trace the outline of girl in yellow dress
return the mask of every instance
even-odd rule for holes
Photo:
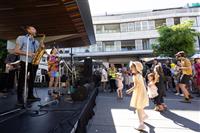
[[[145,128],[144,124],[144,120],[148,118],[147,114],[145,113],[144,108],[149,105],[149,99],[148,97],[146,88],[144,83],[144,79],[142,75],[143,65],[139,62],[138,61],[132,62],[131,60],[130,65],[131,72],[133,73],[133,78],[134,86],[128,90],[126,91],[129,95],[132,91],[133,92],[132,97],[130,102],[130,106],[136,109],[138,116],[140,125],[139,123],[137,130],[143,130]]]

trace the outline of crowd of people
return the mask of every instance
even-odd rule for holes
[[[139,61],[130,62],[126,68],[123,64],[121,68],[117,68],[112,63],[108,69],[102,67],[101,79],[102,85],[101,89],[105,92],[109,91],[111,93],[117,91],[117,99],[123,99],[123,88],[126,92],[128,94],[132,93],[132,97],[131,99],[130,106],[135,108],[137,111],[140,124],[138,128],[140,130],[144,129],[144,120],[148,118],[147,114],[144,112],[144,108],[149,105],[149,99],[153,101],[155,105],[155,111],[163,112],[167,109],[167,105],[165,104],[164,99],[167,95],[166,91],[172,92],[176,95],[182,96],[185,98],[179,102],[187,103],[191,103],[192,96],[191,93],[195,93],[198,98],[200,95],[200,57],[196,57],[195,59],[191,60],[188,59],[184,51],[180,51],[174,56],[177,57],[173,60],[169,60],[161,61],[154,59],[151,66],[143,61],[139,62]]]
[[[195,59],[191,60],[188,59],[184,51],[180,51],[174,56],[177,57],[173,60],[160,61],[154,58],[152,65],[148,65],[143,61],[139,62],[139,61],[130,62],[126,68],[123,64],[121,68],[117,68],[112,63],[108,69],[102,68],[101,79],[102,85],[101,89],[105,92],[109,91],[111,93],[117,91],[117,99],[123,99],[123,89],[126,90],[126,94],[132,93],[132,97],[129,105],[137,110],[139,122],[138,130],[144,130],[144,122],[148,117],[148,116],[143,109],[149,105],[149,98],[155,105],[155,111],[163,112],[167,109],[167,105],[165,104],[164,99],[167,95],[166,91],[172,92],[176,95],[182,96],[185,98],[179,102],[187,103],[191,103],[192,96],[191,93],[195,93],[198,98],[200,95],[200,57],[196,57]]]
[[[141,61],[142,65],[143,65],[142,76],[144,77],[145,83],[146,84],[148,84],[149,78],[149,74],[150,74],[152,78],[154,74],[155,77],[155,71],[159,77],[157,80],[160,81],[158,86],[163,89],[162,90],[163,96],[166,96],[166,91],[172,92],[176,95],[183,96],[185,97],[184,102],[190,103],[192,97],[190,93],[196,93],[198,97],[199,95],[200,97],[200,90],[199,79],[200,81],[199,72],[199,67],[200,57],[194,58],[196,59],[190,60],[188,59],[183,51],[176,53],[176,57],[175,59],[167,60],[169,59],[160,61],[156,59],[154,59],[152,64],[149,64],[144,61]],[[119,68],[116,68],[114,64],[110,64],[110,66],[107,70],[105,67],[101,69],[101,79],[102,87],[101,85],[102,90],[106,92],[108,91],[111,93],[115,91],[117,91],[117,89],[121,87],[120,83],[117,82],[122,82],[123,88],[123,89],[127,90],[128,89],[134,84],[132,79],[133,75],[129,66],[123,66]]]

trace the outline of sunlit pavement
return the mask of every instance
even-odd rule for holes
[[[165,98],[165,102],[168,106],[168,110],[162,113],[157,112],[153,110],[154,106],[151,100],[150,105],[146,110],[149,117],[146,121],[146,127],[144,132],[149,133],[195,133],[200,132],[200,124],[199,126],[200,120],[200,99],[196,97],[193,100],[191,104],[185,103],[181,103],[182,97],[176,96],[172,93],[167,93],[167,97]],[[123,100],[117,100],[116,93],[111,93],[113,94],[108,93],[100,92],[98,96],[96,101],[97,105],[94,110],[95,110],[95,115],[88,125],[88,133],[133,133],[142,132],[135,129],[138,125],[138,121],[137,116],[129,106],[131,96],[125,96]]]

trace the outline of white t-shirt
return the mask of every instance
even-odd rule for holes
[[[104,69],[102,69],[101,76],[101,82],[107,82],[108,80],[108,74],[106,70]]]

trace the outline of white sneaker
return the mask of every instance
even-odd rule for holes
[[[180,93],[175,93],[176,96],[180,95]]]
[[[179,95],[183,97],[184,95],[185,94],[181,94]]]

